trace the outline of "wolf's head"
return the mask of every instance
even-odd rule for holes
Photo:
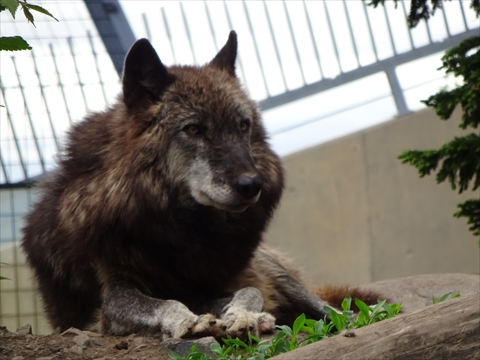
[[[232,31],[226,44],[210,62],[203,66],[179,66],[165,67],[147,39],[141,39],[134,44],[126,58],[123,79],[123,99],[131,126],[128,132],[129,142],[134,148],[132,160],[139,171],[152,182],[153,177],[167,185],[169,189],[178,191],[180,201],[187,206],[193,202],[233,212],[241,212],[263,197],[275,206],[280,196],[283,185],[282,169],[278,158],[269,148],[256,104],[249,98],[235,74],[235,65],[237,50],[237,34]]]

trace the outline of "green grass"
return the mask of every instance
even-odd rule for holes
[[[448,300],[460,297],[460,295],[459,293],[453,294],[453,292],[450,292],[445,294],[439,298],[435,298],[432,294],[432,303],[435,304]]]
[[[380,301],[374,306],[369,306],[360,300],[355,298],[355,303],[360,310],[357,317],[351,309],[351,297],[347,295],[342,303],[342,312],[338,313],[327,305],[324,309],[332,321],[307,319],[303,313],[295,321],[292,327],[284,325],[276,327],[280,330],[274,338],[267,340],[261,340],[250,334],[246,343],[238,339],[222,339],[224,345],[222,346],[217,343],[211,344],[211,349],[216,357],[212,358],[202,352],[196,351],[197,345],[192,346],[189,353],[185,358],[169,351],[169,357],[173,360],[264,360],[312,343],[347,330],[356,329],[395,316],[400,312],[401,304],[388,304],[384,301]]]

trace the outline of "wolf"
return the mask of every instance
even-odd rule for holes
[[[257,103],[252,101],[236,75],[237,35],[232,31],[225,45],[209,63],[203,66],[165,66],[147,39],[138,40],[126,55],[122,80],[122,92],[115,105],[103,112],[90,114],[70,130],[63,152],[59,155],[58,166],[41,184],[41,196],[26,218],[22,247],[34,272],[49,323],[60,332],[70,327],[95,330],[114,335],[136,334],[179,338],[209,335],[220,337],[244,337],[249,333],[257,335],[274,329],[276,323],[289,324],[302,312],[311,318],[324,318],[328,298],[339,297],[338,291],[309,292],[296,268],[280,254],[262,243],[262,236],[281,197],[284,185],[284,172],[280,159],[270,148]],[[375,299],[377,294],[360,294]]]

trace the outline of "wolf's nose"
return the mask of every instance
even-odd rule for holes
[[[262,189],[263,183],[259,176],[255,176],[253,177],[245,175],[241,175],[237,180],[235,184],[235,187],[238,193],[244,197],[249,198],[256,196],[260,191]]]

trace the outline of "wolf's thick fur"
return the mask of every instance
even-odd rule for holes
[[[102,113],[94,113],[73,127],[56,171],[43,184],[43,195],[27,218],[23,243],[30,264],[34,269],[49,321],[54,328],[96,328],[108,334],[125,334],[132,333],[181,337],[194,335],[241,336],[250,331],[256,333],[274,328],[276,318],[279,323],[288,323],[303,312],[314,318],[322,317],[325,302],[307,291],[295,269],[277,253],[261,245],[262,235],[282,194],[284,180],[281,162],[268,146],[257,106],[247,95],[235,74],[237,43],[236,34],[232,32],[225,46],[209,64],[200,67],[186,66],[165,67],[148,41],[144,39],[135,42],[126,59],[123,80],[123,95],[115,106]]]

